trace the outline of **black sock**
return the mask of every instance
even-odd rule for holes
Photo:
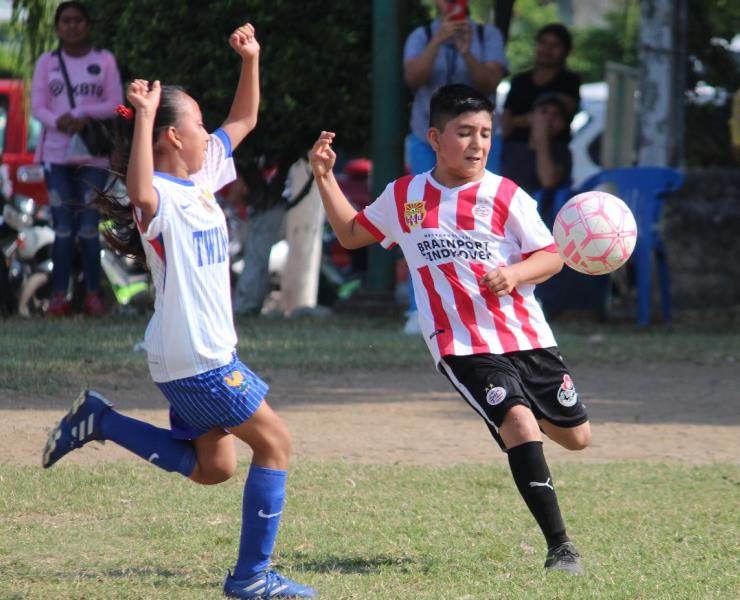
[[[549,549],[568,541],[564,524],[560,511],[550,472],[545,459],[541,442],[526,442],[507,451],[510,468],[515,482],[521,495],[540,527],[546,539]]]

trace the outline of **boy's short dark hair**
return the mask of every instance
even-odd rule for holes
[[[458,116],[468,112],[485,112],[492,114],[495,108],[490,99],[468,85],[460,84],[450,84],[438,88],[431,97],[430,108],[429,126],[442,131],[447,123]]]
[[[570,53],[572,46],[572,37],[568,29],[563,25],[559,23],[552,23],[542,27],[536,34],[536,41],[538,41],[545,35],[549,34],[558,38],[564,46],[568,55]]]

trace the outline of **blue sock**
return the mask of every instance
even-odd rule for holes
[[[238,559],[233,573],[234,579],[245,579],[260,571],[267,569],[277,534],[285,497],[287,471],[269,469],[252,464],[245,485],[243,500],[243,518]]]
[[[191,441],[174,439],[170,430],[159,428],[145,422],[128,417],[111,409],[104,412],[100,424],[101,434],[103,439],[112,441],[139,456],[145,460],[166,471],[177,472],[187,477],[192,473],[196,463],[196,455],[194,446]]]

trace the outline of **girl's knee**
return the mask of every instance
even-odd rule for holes
[[[267,465],[272,465],[278,468],[287,468],[290,456],[292,452],[292,437],[285,423],[279,417],[270,422],[261,432],[260,436],[252,445],[255,460],[260,464]]]
[[[214,485],[225,482],[235,475],[237,466],[235,461],[227,462],[205,464],[198,462],[193,472],[190,476],[190,480],[203,485]]]

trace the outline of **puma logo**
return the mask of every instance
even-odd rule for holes
[[[551,483],[551,479],[549,477],[546,482],[542,483],[543,482],[530,481],[529,484],[530,487],[547,487],[554,491],[554,488]]]

